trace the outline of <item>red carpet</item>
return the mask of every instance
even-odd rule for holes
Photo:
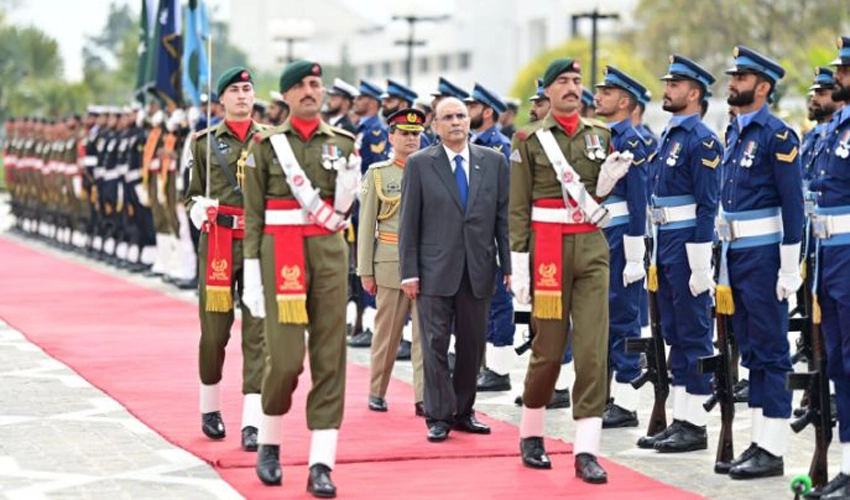
[[[197,345],[199,334],[196,306],[62,258],[52,257],[0,237],[0,252],[6,265],[0,267],[0,317],[46,351],[125,406],[133,414],[170,441],[216,466],[224,479],[248,498],[278,498],[282,495],[301,496],[305,485],[309,440],[303,407],[309,385],[307,370],[296,393],[295,410],[284,418],[282,457],[285,479],[283,488],[263,488],[252,471],[256,456],[239,451],[241,361],[237,328],[229,346],[223,385],[223,414],[230,434],[224,442],[211,442],[200,434],[197,388]],[[345,420],[340,435],[338,466],[333,475],[345,498],[449,498],[453,497],[510,498],[528,495],[575,495],[584,498],[639,498],[643,497],[700,498],[611,463],[606,463],[612,482],[607,487],[590,487],[573,479],[571,446],[555,439],[547,442],[556,470],[540,472],[523,468],[519,460],[516,427],[481,416],[493,428],[493,435],[482,437],[453,433],[449,442],[438,445],[426,443],[424,421],[413,416],[412,387],[394,380],[388,395],[390,413],[378,414],[367,411],[368,370],[349,364]]]

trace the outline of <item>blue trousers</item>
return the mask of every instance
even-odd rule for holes
[[[850,246],[824,247],[821,252],[818,291],[818,300],[822,314],[821,330],[824,340],[827,362],[827,372],[835,386],[840,442],[845,443],[850,442]]]
[[[658,265],[659,288],[656,296],[657,298],[663,336],[667,344],[671,346],[669,367],[672,374],[672,385],[677,386],[685,386],[687,393],[695,395],[708,395],[711,391],[710,375],[700,374],[698,368],[698,358],[713,354],[712,338],[713,326],[711,318],[711,299],[709,293],[705,292],[696,297],[691,294],[688,283],[690,276],[690,268],[687,261]]]
[[[730,318],[741,355],[742,365],[749,369],[749,407],[762,409],[764,416],[770,418],[790,418],[792,409],[792,392],[786,388],[787,373],[793,370],[790,358],[790,346],[788,340],[788,320],[789,312],[787,300],[777,301],[776,294],[777,273],[780,267],[779,245],[774,244],[740,249],[729,249],[728,254],[729,276],[734,298],[735,312]]]
[[[620,383],[627,383],[641,375],[639,353],[625,354],[625,343],[627,338],[637,338],[641,336],[640,293],[643,288],[643,280],[636,282],[624,288],[623,279],[623,273],[626,263],[624,251],[623,238],[627,231],[628,223],[604,230],[609,246],[610,254],[609,315],[609,369],[614,371],[616,381]]]
[[[496,289],[492,299],[489,312],[486,342],[497,347],[513,346],[514,342],[514,336],[516,328],[513,319],[514,311],[512,294],[508,292],[504,285],[504,274],[500,266],[496,268]]]

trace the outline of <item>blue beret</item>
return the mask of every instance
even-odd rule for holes
[[[814,76],[813,84],[808,90],[827,89],[831,89],[835,87],[834,73],[831,69],[824,67],[817,67],[814,72],[815,78]]]
[[[684,56],[674,54],[670,56],[669,61],[668,73],[660,79],[663,80],[681,80],[685,79],[695,81],[701,85],[707,90],[715,81],[715,77],[706,69],[700,65]]]
[[[396,97],[404,100],[410,103],[414,102],[419,95],[411,89],[393,80],[389,79],[387,81],[387,89],[380,98]]]
[[[846,66],[850,65],[850,37],[846,36],[843,36],[838,38],[836,46],[839,50],[838,57],[829,64],[832,66]]]
[[[598,87],[616,87],[626,91],[633,95],[636,100],[640,101],[647,90],[642,84],[624,72],[610,65],[605,67],[603,72],[605,76],[603,81],[595,86]]]
[[[589,107],[595,108],[594,96],[592,92],[586,88],[583,88],[581,99],[584,104]]]
[[[380,101],[381,97],[384,92],[380,87],[364,80],[361,80],[358,90],[360,95],[373,98],[374,99]]]
[[[780,64],[772,59],[742,45],[738,45],[733,51],[733,55],[735,58],[735,67],[728,69],[725,74],[732,74],[751,73],[763,75],[775,83],[782,79],[785,75],[785,71]]]
[[[467,102],[479,102],[491,108],[499,113],[503,113],[507,108],[506,104],[498,95],[491,91],[476,83],[470,97],[463,99]]]
[[[438,86],[436,91],[431,93],[432,96],[437,97],[454,97],[463,100],[469,97],[469,94],[464,90],[449,81],[443,77],[439,77]]]

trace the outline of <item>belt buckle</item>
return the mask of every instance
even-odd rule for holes
[[[651,211],[652,220],[654,224],[659,225],[663,225],[667,224],[667,212],[666,207],[653,207]]]
[[[807,196],[804,203],[804,207],[805,213],[807,216],[811,216],[814,214],[815,206],[815,201],[811,199]]]
[[[816,238],[823,239],[828,239],[831,237],[832,233],[830,225],[831,217],[826,215],[814,215],[812,219],[812,231]]]

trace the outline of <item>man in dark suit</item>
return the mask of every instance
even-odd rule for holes
[[[403,181],[399,247],[402,287],[410,299],[416,299],[420,322],[425,381],[424,405],[429,429],[428,440],[434,442],[445,441],[450,430],[486,434],[491,430],[476,420],[473,409],[476,392],[476,379],[484,346],[488,312],[495,285],[497,251],[504,275],[504,283],[509,291],[511,274],[507,214],[510,174],[505,156],[491,149],[468,144],[470,122],[466,106],[457,98],[445,98],[436,107],[436,130],[442,141],[411,156],[408,160]],[[457,359],[453,377],[449,372],[447,354],[452,331],[456,336],[455,347]]]

